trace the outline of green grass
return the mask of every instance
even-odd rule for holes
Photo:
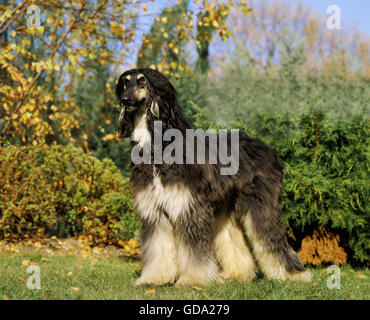
[[[265,279],[261,276],[256,280],[249,284],[230,281],[221,283],[215,283],[202,288],[176,288],[170,285],[158,287],[154,290],[149,286],[136,288],[132,284],[139,274],[140,261],[121,258],[111,258],[85,259],[71,255],[64,256],[35,253],[2,253],[0,255],[0,299],[131,299],[269,299],[370,299],[369,281],[370,273],[369,269],[354,270],[347,266],[341,268],[341,288],[329,290],[326,285],[328,275],[325,268],[315,268],[311,270],[315,276],[312,283],[303,283],[285,282]],[[28,289],[26,283],[29,276],[26,271],[28,260],[37,264],[41,271],[41,290]]]

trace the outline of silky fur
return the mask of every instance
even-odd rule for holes
[[[241,281],[251,281],[256,275],[256,260],[267,277],[275,279],[309,281],[312,275],[305,270],[300,259],[287,242],[286,229],[279,206],[283,171],[283,164],[272,149],[259,140],[251,138],[245,132],[239,131],[239,171],[233,175],[220,175],[220,168],[228,166],[217,164],[164,164],[136,164],[131,161],[131,178],[135,194],[135,204],[141,223],[142,255],[143,268],[140,278],[136,281],[136,285],[147,284],[159,285],[176,282],[177,286],[204,284],[219,278],[234,279]],[[124,72],[119,79],[116,90],[117,99],[122,107],[119,132],[122,138],[131,137],[132,146],[151,146],[153,160],[154,141],[153,134],[155,120],[162,120],[163,130],[171,128],[179,129],[183,134],[183,146],[186,151],[185,130],[193,128],[192,124],[185,118],[177,102],[175,90],[166,77],[157,71],[149,69],[134,69]],[[245,231],[253,247],[253,254],[243,237]],[[171,142],[162,142],[163,148]],[[229,134],[228,151],[231,143]],[[194,146],[195,156],[197,151]]]

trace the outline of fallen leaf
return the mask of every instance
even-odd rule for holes
[[[10,298],[5,295],[1,298],[4,300],[12,300]]]
[[[359,279],[367,279],[367,276],[363,274],[357,274],[356,278],[357,277]]]
[[[81,289],[78,287],[71,287],[70,289],[75,292],[79,292]]]
[[[41,248],[42,246],[40,242],[35,242],[34,245],[35,248]]]
[[[151,288],[147,290],[146,289],[145,294],[151,294],[155,292],[155,288]]]
[[[68,271],[67,276],[72,276],[73,272],[69,272]]]
[[[200,287],[196,286],[192,286],[192,288],[198,291],[202,291],[203,289]]]
[[[47,296],[54,293],[52,292],[54,291],[44,291],[42,294],[42,296]]]
[[[38,265],[38,263],[36,262],[34,262],[30,260],[23,260],[22,262],[22,266],[26,267],[30,265]]]
[[[22,266],[28,266],[29,265],[31,261],[29,260],[23,260],[22,262]]]
[[[95,247],[91,250],[96,254],[100,254],[103,250],[103,248]]]
[[[138,247],[138,243],[136,239],[130,239],[127,243],[131,248],[135,248]]]

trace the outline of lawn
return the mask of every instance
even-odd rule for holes
[[[176,288],[170,285],[155,288],[150,286],[135,288],[132,283],[138,277],[140,269],[140,262],[136,259],[117,257],[108,258],[104,257],[82,257],[75,255],[53,255],[39,252],[19,253],[0,252],[0,299],[132,299],[271,299],[370,299],[370,269],[359,269],[355,270],[348,266],[341,267],[341,289],[328,289],[326,284],[329,276],[324,268],[312,268],[313,278],[312,283],[301,283],[285,282],[265,279],[261,274],[254,282],[248,284],[229,281],[222,283],[214,283],[205,287]],[[33,264],[40,266],[41,284],[41,289],[28,289],[26,284],[28,277],[32,274],[27,274],[27,267]]]

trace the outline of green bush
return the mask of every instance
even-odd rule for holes
[[[111,160],[105,159],[101,161],[81,149],[70,146],[55,145],[24,146],[22,147],[10,145],[0,148],[0,187],[2,191],[0,195],[0,236],[4,238],[17,238],[32,237],[43,232],[48,236],[54,235],[61,237],[84,235],[91,235],[94,242],[108,242],[117,237],[123,240],[133,236],[137,223],[132,206],[132,191],[127,178],[123,178],[120,172]]]

